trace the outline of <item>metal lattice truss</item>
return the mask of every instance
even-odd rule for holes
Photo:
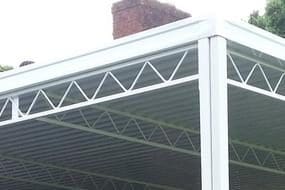
[[[67,87],[61,97],[59,102],[54,102],[51,98],[49,90],[50,86],[38,89],[34,91],[32,96],[34,96],[31,101],[22,106],[21,96],[24,96],[29,93],[21,93],[7,97],[7,98],[0,100],[0,125],[4,125],[15,122],[39,117],[51,114],[57,113],[90,105],[104,102],[133,95],[147,92],[162,88],[176,85],[196,80],[198,79],[198,74],[194,74],[189,76],[179,76],[178,72],[185,68],[181,68],[189,52],[196,48],[196,45],[191,45],[193,46],[150,57],[143,60],[139,60],[129,63],[129,67],[133,65],[137,66],[133,72],[137,74],[131,78],[132,82],[127,84],[126,84],[117,77],[115,73],[120,71],[123,68],[118,67],[107,69],[103,69],[103,71],[91,73],[73,78],[63,82]],[[159,70],[152,62],[152,60],[158,59],[167,55],[177,54],[178,51],[182,56],[177,61],[173,69],[170,74]],[[99,76],[95,81],[99,81],[98,85],[90,89],[84,89],[80,83],[80,81],[90,77],[90,78]],[[81,97],[74,103],[66,105],[66,100],[74,90],[78,92],[76,96]],[[151,73],[152,79],[156,78],[156,83],[149,86],[149,81],[143,76],[146,71]],[[102,90],[107,87],[110,82],[116,86],[112,89]]]
[[[247,167],[247,166],[252,167],[256,169],[260,169],[266,171],[284,175],[285,173],[284,163],[282,161],[285,157],[285,153],[281,151],[273,150],[268,149],[263,147],[249,146],[247,144],[240,142],[232,142],[234,141],[230,142],[230,148],[231,162],[234,163]]]
[[[100,113],[96,120],[90,121],[82,109],[77,110],[72,113],[73,114],[77,112],[77,116],[81,118],[74,123],[69,123],[68,118],[65,114],[60,117],[48,118],[40,118],[39,120],[55,125],[72,128],[121,139],[136,143],[139,143],[176,152],[188,154],[192,156],[200,156],[199,130],[196,130],[163,122],[140,116],[108,108],[98,106],[94,106],[93,109],[99,110]],[[238,140],[230,140],[230,145],[231,163],[246,167],[285,175],[285,169],[282,161],[285,157],[285,153],[281,151],[276,150],[248,143],[242,142]],[[101,123],[101,120],[108,121],[110,128],[97,128],[97,124]],[[117,124],[114,118],[119,116],[125,119],[124,125]],[[83,125],[75,124],[77,123],[86,123]]]
[[[264,62],[259,60],[255,59],[230,51],[228,53],[228,63],[229,67],[233,67],[235,72],[228,80],[228,84],[242,88],[280,100],[285,101],[285,95],[284,91],[285,87],[285,73],[282,69],[272,66],[270,66]],[[280,60],[276,59],[277,64],[281,65]],[[238,65],[243,62],[248,66],[241,65],[243,66]]]
[[[188,154],[198,156],[200,155],[199,138],[199,132],[195,130],[190,130],[163,122],[150,119],[145,117],[141,117],[127,113],[118,111],[111,109],[97,106],[94,108],[99,113],[97,119],[95,120],[86,114],[84,109],[80,109],[67,114],[77,115],[76,122],[70,122],[68,116],[64,114],[59,117],[55,116],[54,118],[40,118],[37,120],[56,125],[65,127],[69,127],[107,136],[129,141],[136,143],[139,143],[151,146]],[[103,122],[109,124],[102,128],[99,124]],[[120,122],[116,122],[116,118],[120,117]]]
[[[56,84],[45,85],[32,91],[18,93],[10,95],[0,101],[0,127],[17,122],[33,119],[44,122],[63,127],[75,128],[82,131],[100,134],[139,143],[170,150],[199,155],[198,148],[191,142],[191,138],[187,131],[176,130],[177,136],[175,140],[168,136],[166,130],[161,125],[157,125],[151,128],[150,134],[146,134],[145,127],[140,126],[141,124],[137,118],[131,118],[124,127],[123,129],[118,128],[113,119],[113,112],[103,111],[95,122],[92,122],[85,116],[83,108],[96,104],[112,100],[176,85],[197,80],[198,74],[185,76],[183,65],[190,51],[196,50],[196,46],[191,45],[171,52],[164,53],[128,63],[135,75],[125,80],[119,77],[125,76],[125,71],[122,76],[120,73],[122,68],[118,66],[82,75],[62,81]],[[21,159],[17,157],[0,155],[0,165],[1,173],[0,178],[10,180],[14,180],[22,182],[62,189],[96,189],[100,190],[109,189],[137,190],[166,189],[177,189],[170,187],[164,186],[99,174],[57,166]],[[173,54],[180,54],[171,72],[167,73],[162,69],[153,63],[156,59]],[[55,115],[69,111],[73,111],[78,112],[78,116],[82,119],[81,125],[67,122],[65,115],[61,116]],[[104,129],[96,129],[98,123],[101,119],[108,117],[114,131],[104,131]],[[138,130],[137,134],[129,135],[129,129],[134,127]],[[96,87],[85,85],[95,81],[99,82]],[[157,143],[156,135],[164,134],[164,139],[160,139]],[[157,79],[154,84],[146,78]],[[191,144],[190,148],[185,149],[184,144]],[[80,83],[85,79],[90,82]],[[125,81],[131,81],[128,85]],[[23,168],[20,171],[16,168]],[[40,175],[34,175],[38,172]]]
[[[62,127],[66,127],[83,131],[120,139],[135,143],[138,143],[150,146],[190,155],[191,156],[200,156],[200,149],[198,140],[199,138],[199,131],[170,124],[144,117],[135,115],[128,113],[94,105],[92,109],[100,111],[100,113],[96,120],[90,120],[83,109],[76,110],[72,111],[72,115],[76,114],[80,119],[76,118],[76,122],[70,122],[68,117],[71,113],[43,118],[38,118],[37,120]],[[123,187],[126,189],[173,189],[175,188],[162,186],[136,181],[131,181],[124,179],[84,171],[46,164],[0,155],[2,161],[0,165],[2,170],[6,175],[0,176],[2,178],[18,180],[52,187],[58,187],[66,189],[78,189],[91,188],[104,189],[104,187],[119,189]],[[235,140],[230,140],[230,150],[231,158],[230,163],[259,170],[285,175],[284,167],[278,162],[284,160],[285,155],[284,152],[278,151],[260,146],[249,144]],[[23,167],[26,173],[23,178],[19,176],[7,165],[5,161],[18,163],[15,167]],[[123,125],[117,124],[115,118],[119,116],[126,119]],[[102,121],[110,123],[109,127],[100,128],[98,124]],[[30,174],[36,171],[35,169],[40,170],[41,176],[34,176]],[[5,168],[9,168],[6,172]]]
[[[133,95],[144,93],[163,88],[199,80],[198,73],[186,75],[179,73],[185,60],[188,55],[196,46],[192,46],[131,62],[127,65],[134,66],[134,76],[126,80],[119,77],[120,66],[89,73],[37,88],[30,92],[25,91],[10,95],[0,101],[0,126],[31,119],[35,119],[39,121],[62,127],[70,128],[111,137],[145,145],[160,148],[193,156],[200,156],[200,134],[199,130],[167,123],[150,118],[96,105],[100,103]],[[175,188],[151,184],[83,171],[16,158],[8,156],[0,155],[1,178],[9,179],[57,188],[68,189],[120,189],[127,190],[140,189],[144,190],[157,189],[173,189]],[[280,161],[285,160],[285,153],[269,148],[232,139],[230,145],[231,163],[245,167],[285,175],[285,167]],[[284,96],[279,92],[285,79],[283,71],[274,87],[264,69],[264,65],[256,62],[247,73],[240,70],[230,52],[228,57],[238,76],[238,80],[227,79],[229,84],[238,86],[279,99],[285,100]],[[165,73],[165,69],[161,69],[155,64],[155,60],[168,55],[179,54],[181,55],[169,73]],[[253,84],[251,80],[256,72],[260,72],[268,89],[260,87],[260,80]],[[80,81],[95,76],[99,85],[85,87]],[[99,114],[95,120],[89,118],[85,108],[97,110]],[[154,84],[149,82],[145,76],[146,69],[148,69],[148,78],[151,72],[153,77],[157,79]],[[24,175],[8,168],[14,167],[23,167]],[[76,122],[72,122],[68,117],[71,113],[77,117]],[[109,123],[109,127],[99,128],[102,121]],[[116,123],[116,117],[123,118],[124,124]],[[55,90],[49,90],[54,86],[61,86]],[[113,88],[109,86],[107,81],[111,81]],[[32,173],[42,174],[36,176]],[[127,85],[126,81],[131,81]]]

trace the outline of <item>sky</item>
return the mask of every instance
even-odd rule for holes
[[[27,0],[14,0],[4,1],[0,1],[0,65],[9,65],[17,68],[22,61],[31,60],[39,64],[44,64],[60,60],[82,54],[92,51],[109,43],[112,41],[112,21],[111,8],[112,4],[118,0]],[[248,15],[254,10],[263,11],[267,0],[169,0],[159,0],[165,2],[173,4],[178,8],[190,13],[194,16],[217,14],[223,17],[236,20],[247,20]]]

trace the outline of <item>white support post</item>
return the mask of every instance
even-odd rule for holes
[[[15,96],[11,98],[12,102],[12,119],[17,119],[19,116],[19,97],[17,96]]]
[[[207,38],[198,41],[199,77],[199,84],[200,106],[200,129],[201,163],[201,172],[202,190],[212,190],[212,165],[211,130],[211,115],[210,106],[211,108],[210,101],[210,40]]]
[[[227,67],[226,44],[226,39],[216,36],[209,39],[205,39],[199,40],[198,49],[199,47],[199,76],[200,106],[201,154],[202,190],[229,190],[229,173],[228,138],[228,110],[227,87]]]
[[[211,118],[212,140],[212,160],[213,190],[229,190],[229,168],[228,135],[228,117],[227,76],[227,53],[226,40],[221,37],[214,37],[210,39],[210,64],[211,94]]]

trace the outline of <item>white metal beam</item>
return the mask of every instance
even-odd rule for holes
[[[112,132],[108,130],[101,129],[97,129],[96,126],[91,126],[85,117],[88,126],[83,126],[62,121],[48,118],[40,118],[37,120],[44,122],[54,125],[54,126],[70,128],[82,131],[106,136],[132,142],[167,150],[179,153],[187,154],[193,156],[200,156],[200,152],[198,151],[198,147],[194,146],[191,150],[187,148],[183,148],[174,143],[180,140],[181,135],[188,133],[188,132],[197,135],[200,133],[177,126],[167,125],[166,123],[160,122],[156,123],[151,120],[147,119],[148,122],[158,125],[151,130],[156,131],[159,126],[160,128],[165,135],[163,139],[170,143],[160,143],[153,141],[152,136],[145,136],[144,128],[140,127],[140,136],[144,136],[144,139],[138,138],[136,133],[134,136],[130,136],[124,133],[124,128],[122,131]],[[239,141],[234,140],[230,142],[230,147],[232,152],[234,152],[233,158],[229,162],[236,165],[249,168],[272,173],[277,174],[285,175],[285,172],[280,163],[275,159],[277,155],[279,157],[284,157],[284,152],[276,151],[260,146],[243,143]],[[168,127],[175,129],[181,129],[180,134],[175,141],[171,140],[167,138],[167,132],[162,129]],[[237,150],[241,147],[253,153],[257,156],[254,164],[251,159],[249,162],[247,159],[247,153],[238,153],[241,152]],[[207,155],[203,160],[212,163],[211,155],[209,156]],[[141,118],[137,121],[136,117],[130,117],[129,120],[139,122]],[[188,141],[190,147],[192,140],[188,134],[189,142]],[[273,166],[272,167],[264,166],[265,162]],[[209,180],[205,178],[207,187],[209,184]],[[212,174],[211,165],[210,168],[203,168],[205,169],[209,169]],[[258,156],[261,151],[264,156]],[[204,174],[209,174],[204,170]],[[263,163],[259,163],[260,160]],[[114,128],[116,127],[114,124]]]
[[[283,95],[277,94],[277,93],[262,89],[248,84],[236,81],[231,79],[227,79],[227,83],[230,85],[240,88],[257,93],[258,94],[264,95],[278,100],[285,101],[285,96]]]
[[[285,42],[284,38],[282,38],[269,32],[249,24],[245,22],[238,22],[234,21],[222,20],[222,24],[220,28],[217,30],[216,35],[218,35],[222,36],[227,39],[233,41],[237,43],[251,48],[257,50],[261,52],[280,59],[285,61],[285,56],[284,52],[285,46]]]
[[[199,75],[199,91],[200,113],[200,133],[201,155],[201,172],[202,190],[212,190],[213,183],[212,174],[212,145],[211,138],[212,134],[211,129],[211,111],[210,109],[211,105],[210,103],[211,99],[210,94],[210,40],[207,38],[198,41],[198,53]]]
[[[136,120],[140,120],[154,124],[157,126],[165,127],[180,130],[182,135],[185,132],[196,135],[200,135],[200,130],[194,130],[190,128],[185,128],[167,123],[151,119],[152,118],[143,117],[124,112],[117,110],[96,105],[92,105],[93,108],[101,111],[118,115],[131,119]],[[274,165],[270,168],[256,162],[255,164],[249,162],[245,159],[242,160],[236,159],[240,157],[244,157],[241,155],[236,155],[238,156],[229,162],[243,166],[251,168],[270,172],[278,174],[285,174],[282,168],[275,167],[273,166],[278,164],[274,160],[266,159],[266,163],[271,163]],[[232,149],[240,147],[235,145],[241,145],[245,148],[247,148],[252,151],[263,152],[267,155],[278,156],[284,156],[284,152],[278,151],[270,148],[266,148],[259,145],[259,146],[252,144],[245,143],[235,140],[230,140],[233,146]],[[177,149],[172,144],[166,146],[164,145],[160,146],[160,144],[154,144],[148,139],[144,141],[140,141],[138,142],[152,146],[165,148],[174,151],[182,152],[187,154],[190,152],[187,150],[183,150]],[[201,134],[201,139],[205,138],[210,139],[203,136],[211,131],[205,129],[205,131],[207,132]],[[204,108],[205,112],[201,112],[201,114],[206,114],[209,110],[207,104]],[[194,154],[191,150],[190,155],[198,156],[200,152],[195,151]],[[204,145],[205,141],[203,139],[201,143],[202,145],[202,151],[205,150]],[[77,103],[67,97],[66,101],[73,103]],[[127,137],[121,136],[124,134],[119,134],[122,138],[126,140],[131,140]],[[265,159],[261,155],[256,161]],[[202,124],[200,125],[208,126],[202,123],[208,120],[201,120]],[[201,83],[200,81],[200,90],[202,95],[202,90]],[[210,156],[204,156],[203,159],[208,159]],[[61,98],[57,96],[52,95],[53,98]],[[211,167],[203,167],[207,170]],[[107,136],[110,135],[114,136],[114,134],[109,134],[108,132]],[[201,77],[204,75],[200,72]],[[103,135],[106,135],[104,131],[103,130]],[[201,99],[201,105],[203,104]],[[203,95],[199,98],[204,97]],[[201,130],[204,129],[202,126]],[[170,140],[166,138],[165,140]],[[98,131],[94,131],[95,133]],[[115,137],[117,137],[116,135],[115,133]],[[197,147],[192,150],[196,149]],[[101,134],[101,132],[98,133]]]
[[[218,36],[216,37],[210,38],[210,98],[211,96],[210,105],[211,114],[210,116],[211,120],[210,121],[212,136],[211,140],[212,144],[212,173],[213,185],[212,190],[229,190],[229,162],[228,139],[228,113],[227,80],[227,49],[226,40],[223,38]]]
[[[212,23],[210,24],[211,20],[204,18],[190,18],[192,19],[187,19],[163,26],[121,39],[115,41],[106,47],[101,48],[92,52],[79,56],[48,64],[36,64],[6,72],[0,75],[0,96],[18,90],[23,89],[32,88],[41,84],[69,77],[81,73],[86,73],[95,70],[102,69],[102,67],[118,65],[126,65],[129,60],[162,51],[188,44],[197,40],[208,36],[211,32]]]
[[[124,134],[121,133],[123,132],[117,132],[117,133],[95,128],[91,126],[89,127],[84,126],[70,123],[53,119],[47,118],[39,118],[38,121],[40,121],[56,126],[61,127],[65,127],[80,130],[86,132],[102,135],[110,137],[128,141],[133,143],[137,143],[163,149],[177,152],[194,156],[200,156],[200,155],[199,151],[195,148],[196,150],[192,150],[176,146],[176,144],[168,141],[167,135],[165,135],[165,139],[169,142],[168,144],[156,142],[151,139],[146,137],[142,139],[137,137],[128,136]],[[182,134],[183,136],[186,132],[181,130],[181,134],[178,136],[176,140],[179,141],[181,137]],[[141,133],[143,137],[144,135],[143,131],[142,130]],[[158,129],[154,128],[153,130],[154,132]],[[191,139],[188,144],[191,145]],[[165,133],[164,129],[162,132]],[[189,135],[188,138],[190,138]]]
[[[119,110],[112,108],[99,105],[92,105],[91,108],[104,112],[109,112],[109,113],[129,118],[131,119],[144,121],[155,125],[164,127],[169,128],[177,129],[179,130],[186,131],[194,135],[201,135],[201,130],[195,129],[194,130],[191,126],[185,127],[181,126],[172,124],[168,122],[161,121],[147,116],[143,116],[136,114],[131,113],[124,111]],[[285,152],[280,150],[255,144],[242,141],[238,139],[229,139],[230,144],[239,145],[255,149],[261,151],[275,154],[285,156]],[[199,82],[199,90],[200,94],[204,94],[202,93],[203,89],[202,82],[203,81]],[[66,101],[72,103],[76,103],[76,101],[70,98],[66,98]],[[58,99],[61,97],[53,94],[50,94],[51,97]],[[202,40],[198,43],[200,44],[199,46],[203,47],[202,43],[206,40]],[[198,77],[204,77],[204,73],[200,72]],[[209,58],[210,57],[204,54],[200,57],[204,57],[204,58],[208,57]],[[209,110],[207,105],[206,107],[205,105],[206,110]],[[200,99],[200,104],[202,103]],[[204,112],[205,113],[208,111]],[[199,113],[202,114],[204,113]]]
[[[18,96],[14,96],[10,98],[11,104],[12,104],[11,113],[12,111],[11,115],[12,119],[17,119],[19,116],[19,98]]]
[[[280,59],[285,60],[284,50],[285,46],[285,40],[277,36],[253,26],[242,22],[236,22],[213,18],[208,18],[202,17],[200,18],[193,18],[187,19],[150,30],[118,40],[105,47],[83,55],[48,64],[32,65],[26,67],[3,73],[0,77],[0,96],[21,89],[31,89],[38,85],[64,78],[80,73],[89,72],[92,70],[112,65],[113,66],[124,61],[156,52],[180,46],[184,44],[208,37],[221,36],[225,38],[276,57]]]
[[[199,72],[200,76],[199,80],[200,100],[201,149],[202,177],[202,190],[229,190],[229,174],[228,129],[227,83],[227,68],[226,45],[226,40],[223,38],[218,36],[208,39],[200,40],[198,44],[199,58]]]
[[[62,107],[55,107],[50,110],[32,114],[26,114],[22,113],[21,117],[15,118],[10,119],[12,120],[8,120],[0,122],[0,126],[3,126],[23,121],[34,119],[45,116],[58,113],[81,108],[113,100],[144,93],[156,90],[173,86],[186,83],[189,82],[198,80],[198,75],[196,74],[194,75],[169,81],[166,81],[162,83],[144,87],[136,89],[133,89],[107,96],[103,97],[95,98],[91,99],[78,103]]]
[[[241,141],[237,139],[229,139],[230,149],[235,155],[230,159],[230,163],[241,166],[273,173],[285,175],[285,170],[281,167],[277,167],[281,164],[276,160],[275,161],[275,156],[284,158],[285,152],[271,148]],[[200,133],[200,130],[194,129],[190,127],[184,127],[176,125],[153,119],[148,117],[130,113],[102,106],[97,105],[93,105],[92,108],[103,112],[113,114],[124,117],[128,118],[130,120],[139,122],[142,121],[153,124],[155,126],[161,126],[161,129],[168,128],[176,129],[181,131],[180,135],[186,132],[193,135],[200,135],[200,139],[205,138],[205,140],[201,140],[201,145],[202,147],[201,154],[206,154],[202,151],[206,150],[211,151],[211,146],[206,146],[205,142],[210,143],[206,139],[211,139],[211,129],[205,128],[210,126],[205,123],[210,120],[200,120],[203,127],[203,133]],[[202,118],[206,118],[206,114],[211,111],[208,109],[209,104],[209,100],[207,105],[206,102],[208,101],[204,99],[205,96],[200,96],[201,107],[200,109],[205,111],[200,113]],[[247,160],[247,156],[238,151],[239,147],[241,147],[255,153],[256,157],[255,164],[251,161]],[[202,163],[202,173],[204,173],[211,168],[204,164],[210,163],[211,160],[209,154],[201,158]],[[200,83],[200,94],[206,94],[205,90],[209,91],[211,89],[206,87],[205,89],[206,85],[202,85],[202,80]],[[200,48],[207,48],[208,40],[207,39],[199,41]],[[210,57],[200,51],[202,54],[200,57],[201,63],[205,63],[206,59]],[[202,72],[206,69],[200,71],[200,77],[205,78],[209,72]],[[71,103],[77,102],[69,98],[68,97],[67,101]],[[209,185],[209,176],[205,175],[205,179]],[[270,163],[271,167],[265,166],[265,163]],[[58,96],[52,95],[53,98],[61,98]],[[196,154],[192,154],[190,151],[190,155],[198,156]],[[196,146],[193,150],[200,149]],[[140,128],[141,132],[143,133],[144,129]],[[260,159],[263,163],[258,163]],[[176,149],[172,149],[172,151],[177,151]],[[147,145],[153,146],[153,144],[149,144]],[[201,65],[207,65],[206,63]],[[165,139],[169,141],[171,139]],[[264,153],[261,155],[258,153]],[[82,118],[84,116],[81,114]],[[205,59],[204,61],[201,59]],[[149,141],[150,139],[146,139]],[[87,121],[86,119],[83,120]],[[144,136],[144,134],[141,135]]]

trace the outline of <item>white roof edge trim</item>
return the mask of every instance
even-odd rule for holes
[[[285,39],[266,31],[247,23],[243,22],[240,22],[224,20],[223,21],[222,27],[219,27],[216,32],[219,35],[229,40],[248,47],[259,51],[285,61]]]
[[[200,39],[210,37],[213,31],[212,25],[213,27],[212,20],[204,18],[191,18],[183,20],[146,31],[120,39],[113,42],[108,46],[89,53],[57,62],[41,65],[30,65],[10,71],[8,71],[0,75],[0,96],[16,91],[32,87],[61,78],[61,79],[72,76],[72,75],[89,71],[118,63],[124,61],[167,49],[177,47],[185,44],[194,42]]]
[[[51,65],[59,64],[63,62],[69,61],[73,59],[77,59],[84,56],[88,56],[94,54],[99,53],[106,50],[120,46],[126,45],[130,43],[132,43],[138,40],[142,40],[146,38],[161,34],[162,33],[166,33],[177,29],[182,28],[193,25],[198,23],[205,22],[209,20],[207,17],[202,17],[194,18],[190,17],[173,23],[168,24],[148,30],[144,31],[124,37],[114,40],[110,42],[103,46],[97,48],[93,51],[68,58],[54,62],[50,63],[43,63],[39,64],[39,63],[29,65],[22,67],[15,68],[12,70],[7,71],[2,73],[0,73],[0,79],[3,79],[10,76],[35,69],[37,69],[50,66]]]
[[[285,49],[285,40],[282,38],[260,29],[254,26],[241,22],[235,22],[213,17],[193,17],[182,20],[142,32],[116,40],[104,47],[89,53],[67,59],[57,62],[46,64],[40,64],[30,65],[0,74],[0,95],[2,95],[30,87],[36,86],[40,84],[62,78],[68,77],[78,73],[86,72],[106,66],[148,54],[161,51],[165,49],[172,48],[196,41],[200,39],[215,36],[219,36],[265,53],[283,60],[285,60],[284,47]]]

